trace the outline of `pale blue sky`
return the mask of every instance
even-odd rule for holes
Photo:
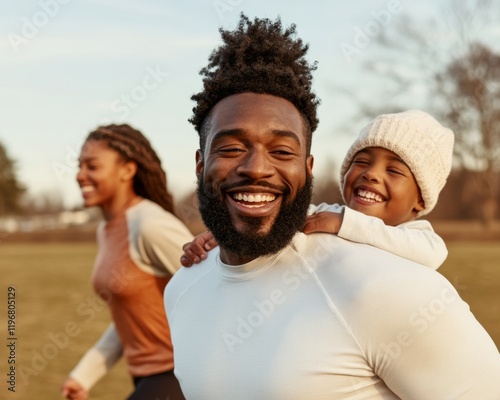
[[[377,93],[377,89],[361,70],[364,53],[370,49],[370,44],[348,61],[340,49],[341,42],[352,44],[357,29],[376,19],[375,15],[395,4],[401,12],[390,14],[393,21],[403,13],[418,15],[435,12],[433,1],[389,0],[330,1],[200,0],[174,1],[90,0],[48,0],[16,2],[12,0],[0,0],[1,9],[0,20],[0,139],[6,146],[11,156],[17,160],[19,177],[33,194],[50,191],[60,192],[68,205],[80,205],[80,194],[75,182],[76,157],[83,139],[89,131],[104,122],[127,122],[142,131],[151,141],[162,160],[174,197],[178,199],[194,187],[194,153],[198,146],[197,134],[188,122],[193,104],[189,97],[201,88],[200,68],[206,65],[209,53],[219,42],[218,28],[234,26],[241,10],[251,17],[281,17],[284,24],[296,23],[299,36],[310,45],[309,60],[319,62],[315,75],[314,88],[322,103],[319,110],[320,124],[313,140],[313,153],[316,159],[315,172],[321,172],[329,158],[339,163],[355,134],[367,121],[352,118],[355,111],[349,98],[335,89],[338,85],[351,86],[355,92]],[[130,97],[129,106],[122,99]]]

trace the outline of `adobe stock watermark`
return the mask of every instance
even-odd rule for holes
[[[416,335],[421,334],[445,312],[447,306],[457,300],[457,295],[449,288],[443,288],[440,293],[439,297],[433,299],[425,306],[420,307],[417,311],[413,312],[408,318],[408,325],[412,328],[400,331],[395,339],[388,343],[382,343],[381,346],[382,351],[391,359],[397,359],[402,353],[404,348],[412,345]]]
[[[115,122],[116,118],[126,119],[130,114],[132,109],[136,109],[140,104],[146,100],[151,92],[158,88],[162,84],[169,73],[163,70],[160,65],[153,66],[148,66],[145,68],[146,72],[138,84],[134,86],[127,92],[122,94],[119,99],[115,99],[111,104],[111,110],[119,115],[114,118],[104,118],[99,121],[98,126],[108,125]],[[84,143],[82,141],[76,148],[68,145],[65,146],[66,153],[63,161],[52,161],[51,167],[59,182],[62,182],[65,176],[69,173],[73,179],[79,165],[79,151]],[[81,137],[86,137],[88,132],[83,131]]]
[[[158,88],[169,74],[168,72],[162,70],[160,65],[156,65],[155,67],[147,66],[146,69],[146,73],[141,80],[140,83],[131,88],[128,92],[121,95],[119,99],[114,100],[111,104],[111,110],[115,113],[119,114],[120,118],[124,119],[129,116],[132,109],[136,109],[140,104],[146,100],[151,92]]]
[[[353,56],[358,54],[370,44],[373,37],[380,33],[382,29],[386,27],[391,23],[393,15],[401,12],[403,8],[401,0],[388,0],[386,8],[376,11],[371,12],[372,19],[365,23],[362,27],[358,26],[354,26],[354,36],[352,42],[353,43],[341,42],[339,46],[345,59],[350,63]],[[410,0],[406,0],[402,3],[412,1]]]
[[[277,306],[284,303],[287,299],[287,298],[283,291],[279,289],[273,289],[270,293],[268,299],[257,300],[253,302],[254,310],[252,311],[244,318],[240,316],[236,318],[236,327],[233,333],[229,332],[224,332],[222,338],[230,352],[233,353],[235,345],[240,345],[253,334],[256,329],[263,325],[264,322],[273,315]]]
[[[281,276],[280,287],[273,288],[267,297],[253,301],[251,311],[244,317],[239,315],[235,321],[235,327],[230,331],[223,332],[222,338],[230,353],[234,352],[236,346],[244,344],[265,322],[271,318],[278,309],[280,305],[284,304],[292,293],[296,291],[301,287],[302,283],[312,277],[320,262],[324,261],[332,254],[339,245],[333,235],[324,235],[319,238],[319,243],[310,257],[301,258],[302,263],[294,265],[285,271]]]
[[[24,17],[21,19],[22,25],[19,33],[12,32],[8,33],[7,37],[11,46],[16,53],[18,53],[20,46],[28,44],[33,39],[37,36],[40,30],[47,26],[50,21],[58,15],[62,6],[67,4],[72,0],[40,0],[38,3],[40,10],[34,13],[30,18]]]
[[[57,332],[50,332],[46,335],[47,339],[45,344],[31,351],[32,355],[30,364],[19,365],[18,374],[25,386],[29,384],[31,377],[35,377],[45,370],[52,360],[56,359],[70,344],[72,340],[82,333],[82,327],[89,324],[94,321],[98,314],[107,308],[107,303],[112,302],[113,294],[117,294],[124,290],[129,283],[133,282],[133,278],[124,273],[118,273],[114,272],[106,289],[99,292],[99,295],[89,296],[83,301],[76,306],[75,311],[78,316],[85,319],[79,322],[71,321],[66,322],[63,329]]]
[[[130,116],[131,110],[135,109],[148,98],[149,94],[160,86],[169,75],[168,71],[164,71],[160,65],[153,66],[147,66],[145,69],[146,72],[138,84],[134,86],[127,92],[122,94],[119,99],[112,100],[111,109],[114,113],[119,114],[116,118],[104,118],[99,122],[99,126],[107,125],[114,122],[118,118],[126,119]],[[65,176],[70,172],[72,179],[78,169],[79,163],[79,150],[83,144],[83,140],[77,148],[67,145],[65,147],[66,153],[63,161],[52,161],[51,167],[59,182],[62,182]],[[89,132],[82,132],[82,137],[86,137]]]
[[[79,160],[80,150],[84,144],[84,139],[82,139],[80,143],[76,146],[69,145],[65,145],[65,155],[63,161],[51,161],[51,168],[59,182],[63,181],[65,176],[69,173],[71,178],[74,179],[79,168]],[[112,119],[107,118],[103,118],[98,122],[97,126],[103,126],[108,125],[113,123]],[[88,135],[89,131],[81,130],[81,137],[84,138]]]
[[[224,16],[225,14],[234,12],[236,7],[242,3],[242,0],[214,0],[212,4],[220,20],[222,21],[224,20]]]
[[[59,182],[63,181],[64,176],[70,173],[72,178],[75,179],[75,174],[78,169],[79,165],[79,150],[66,144],[65,148],[66,154],[63,162],[59,161],[52,161],[51,167]],[[81,148],[82,143],[78,148]],[[82,136],[86,134],[83,132]]]

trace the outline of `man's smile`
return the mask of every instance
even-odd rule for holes
[[[267,188],[259,188],[258,191],[239,190],[237,191],[227,193],[227,197],[229,200],[229,206],[234,208],[237,212],[239,214],[243,216],[254,217],[263,217],[269,215],[275,207],[280,207],[282,196],[278,194],[269,192]]]
[[[250,193],[236,193],[232,194],[233,199],[237,201],[242,201],[252,203],[261,203],[274,201],[274,200],[276,196],[271,194],[271,195],[263,193],[256,193],[258,194]]]

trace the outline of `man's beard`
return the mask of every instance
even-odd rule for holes
[[[312,176],[307,176],[304,186],[300,189],[294,199],[289,199],[290,191],[287,187],[282,193],[283,198],[280,210],[269,232],[264,234],[257,233],[265,219],[258,217],[240,217],[247,225],[247,232],[238,232],[233,225],[226,203],[221,199],[222,194],[218,194],[208,191],[201,178],[198,179],[197,192],[200,212],[205,225],[212,233],[222,248],[241,257],[255,258],[276,253],[288,245],[294,236],[304,225],[312,196],[313,186],[313,180]],[[244,181],[246,182],[238,182],[238,186],[253,185],[265,187],[267,182]]]

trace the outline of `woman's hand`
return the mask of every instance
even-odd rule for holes
[[[62,387],[61,391],[63,398],[71,400],[88,400],[89,394],[87,390],[78,382],[72,378],[67,378]]]

